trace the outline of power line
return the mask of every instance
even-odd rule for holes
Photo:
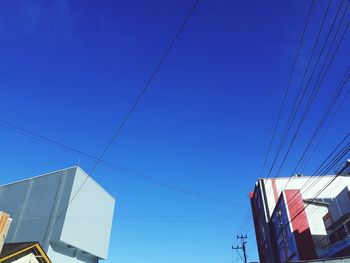
[[[250,218],[249,216],[248,223],[244,229],[243,228],[244,233],[247,233],[247,235],[251,232],[253,224],[253,220],[251,216]]]
[[[285,106],[286,99],[289,92],[290,87],[292,79],[293,78],[296,66],[304,39],[305,34],[311,15],[314,3],[314,0],[311,0],[310,8],[309,9],[306,20],[301,37],[297,50],[296,56],[295,56],[290,76],[283,96],[281,105],[277,115],[277,118],[270,141],[267,152],[265,156],[262,168],[260,175],[260,177],[262,177],[271,149],[275,136],[282,114],[283,110]]]
[[[287,226],[305,210],[320,194],[326,189],[341,175],[343,171],[349,167],[350,163],[350,162],[348,159],[346,163],[343,167],[326,185],[323,188],[318,191],[311,201],[310,201],[304,206],[289,220],[285,226]],[[350,147],[349,149],[348,152],[350,149]]]
[[[245,231],[243,231],[248,223],[250,215],[250,208],[248,205],[248,208],[245,214],[242,225],[238,232],[242,233]]]
[[[338,153],[334,155],[334,154],[345,141],[349,138],[350,134],[350,131],[336,146],[327,157],[319,166],[303,185],[300,190],[302,195],[306,193],[324,177],[326,173],[332,169],[335,165],[339,163],[339,162],[350,149],[350,142],[346,143]],[[295,193],[291,198],[291,202],[290,207],[291,208],[295,205],[296,205],[297,200],[295,199],[299,193]],[[312,183],[305,189],[303,188],[310,182]],[[321,174],[321,176],[316,176],[317,174]],[[312,179],[316,179],[313,182]],[[286,211],[286,207],[284,211]]]
[[[347,77],[346,75],[347,73],[345,72],[343,85],[341,82],[337,92],[336,90],[333,96],[333,98],[330,102],[326,111],[323,116],[319,125],[312,136],[307,147],[304,152],[299,161],[297,165],[301,164],[300,163],[303,159],[306,153],[315,140],[324,124],[329,114],[335,105],[337,100],[344,88],[346,84],[349,79],[349,74]],[[349,24],[348,24],[343,34],[329,63],[321,79],[322,80],[320,80],[321,75],[321,73],[323,70],[326,63],[323,63],[323,65],[319,75],[318,76],[316,83],[316,85],[313,91],[312,99],[310,100],[309,101],[307,106],[310,107],[328,71],[334,58],[336,53],[343,38],[348,28]],[[338,32],[341,25],[341,23],[340,23],[337,31],[332,42],[331,47],[332,47],[336,38]],[[325,57],[325,62],[326,62],[330,53],[329,51],[326,58]],[[345,11],[346,11],[349,5],[349,1],[346,8],[343,15],[345,15]],[[317,83],[320,79],[319,85],[317,87]],[[306,114],[305,112],[303,118],[305,118]]]
[[[340,22],[336,33],[326,57],[325,62],[324,62],[318,78],[316,82],[315,87],[312,92],[310,96],[309,102],[307,103],[306,110],[304,110],[304,112],[302,120],[299,124],[297,131],[298,132],[300,128],[300,123],[302,123],[303,122],[308,111],[309,110],[314,99],[320,86],[321,86],[323,80],[332,62],[341,42],[348,28],[349,24],[346,27],[344,32],[328,65],[319,84],[320,85],[317,85],[323,70],[326,62],[329,55],[334,42],[339,31],[340,25],[341,27],[341,22]],[[314,134],[316,135],[319,133],[320,127],[322,127],[326,118],[333,107],[335,103],[335,102],[343,88],[347,80],[346,80],[343,85],[338,91],[333,98],[335,98],[330,102],[330,106],[324,115],[324,116],[321,121],[319,126],[316,130]],[[320,57],[325,46],[327,42],[329,34],[330,36],[331,31],[331,29],[328,33],[327,39],[324,44],[319,57],[320,58]],[[306,87],[308,87],[308,85],[310,81],[315,70],[319,60],[318,59],[311,76]],[[342,20],[345,14],[349,4],[349,1],[343,15]],[[331,28],[332,29],[337,17],[337,15],[336,15]],[[284,159],[277,173],[279,173],[285,159]],[[338,10],[338,13],[340,9],[342,4],[341,4]],[[301,158],[302,161],[302,159],[305,154],[303,154]],[[294,138],[293,137],[292,144],[294,140]],[[287,155],[289,151],[289,149],[288,148]],[[309,148],[307,147],[306,151]],[[291,177],[290,177],[288,181],[289,181]],[[299,161],[298,166],[300,163]],[[288,128],[288,123],[287,126]]]
[[[342,158],[348,153],[350,152],[350,142],[349,142],[343,146],[341,150],[334,156],[333,157],[334,154],[345,141],[349,138],[350,134],[350,131],[337,145],[331,152],[327,157],[319,166],[313,174],[307,181],[311,179],[315,179],[310,186],[301,193],[301,195],[303,195],[312,187],[324,177],[326,175],[318,176],[314,176],[321,170],[327,172],[337,165]],[[289,205],[289,209],[290,209],[295,205],[297,200],[294,198],[299,194],[295,193],[291,198],[291,204]],[[286,212],[287,208],[283,209],[281,209],[282,211],[280,212]],[[306,184],[306,183],[302,186],[301,191],[302,191]],[[260,214],[264,211],[259,211]],[[333,156],[332,160],[330,158]]]
[[[123,129],[139,103],[150,86],[161,67],[171,50],[174,46],[177,40],[184,29],[190,18],[199,4],[200,0],[195,0],[191,8],[169,45],[160,59],[160,60],[151,74],[148,80],[124,118],[121,124],[117,129],[107,145],[98,158],[95,163],[90,172],[79,188],[77,190],[70,200],[66,208],[61,211],[60,216],[65,212],[70,205],[75,199],[77,195],[81,190],[90,177],[102,160],[107,152],[115,141]],[[50,230],[55,226],[58,221],[54,221]],[[45,235],[43,241],[45,241],[47,235]]]
[[[345,85],[346,81],[344,81],[344,85],[340,85],[340,87],[336,93],[331,101],[329,106],[320,123],[318,129],[316,129],[314,134],[318,134],[320,129],[323,125],[326,118],[333,107],[340,93]],[[324,48],[331,33],[335,22],[341,9],[343,2],[343,0],[333,21],[331,28],[328,33],[327,39],[326,40],[321,51],[311,76],[305,89],[305,92],[308,86],[318,64],[320,57],[323,52]],[[320,79],[320,77],[330,53],[331,49],[332,48],[338,33],[349,4],[349,1],[345,9],[337,30],[330,47],[326,57],[325,62],[322,67],[320,73],[316,82],[316,86],[317,88],[317,83]],[[284,134],[282,137],[282,140],[279,149],[281,149],[287,134],[291,125],[294,120],[295,115],[297,111],[296,111],[293,117],[292,122],[290,122],[291,118],[289,118]],[[318,87],[318,90],[324,78],[324,77],[328,70],[345,33],[344,33],[332,57],[331,61],[328,65],[327,70],[325,71],[321,81]],[[314,87],[312,94],[310,96],[311,100],[312,99],[310,104],[310,99],[307,105],[308,110],[311,105],[312,101],[316,95]],[[309,61],[308,68],[312,58],[314,50],[313,51]],[[302,82],[303,84],[306,74],[307,70],[306,70]],[[318,37],[313,48],[315,48],[318,41]],[[318,36],[319,37],[322,30],[322,25]],[[299,98],[300,88],[297,96],[296,99]],[[301,161],[304,156],[306,154],[302,154]],[[279,154],[279,150],[276,155],[277,157]],[[307,111],[304,111],[304,115],[307,113]],[[274,163],[273,164],[270,171],[272,170]],[[291,178],[290,176],[287,185]],[[291,114],[293,114],[293,108]],[[274,161],[278,159],[276,157]],[[330,2],[327,9],[328,10]],[[329,11],[326,11],[326,15],[327,13]],[[298,161],[298,166],[300,163]],[[347,28],[346,29],[344,32],[346,32]],[[302,83],[300,87],[301,89]],[[306,150],[308,150],[308,146]]]
[[[335,105],[337,100],[350,78],[350,70],[347,70],[346,71],[344,75],[344,76],[340,82],[338,87],[330,101],[321,119],[311,138],[308,143],[297,164],[287,181],[283,188],[286,188],[289,183],[291,179],[295,173],[301,162],[317,137],[325,122]],[[309,182],[307,181],[305,184]],[[349,68],[350,69],[350,65]]]
[[[218,204],[227,206],[232,207],[237,205],[225,200],[221,200],[203,193],[195,191],[191,189],[179,186],[172,183],[169,183],[154,177],[147,175],[143,173],[126,168],[112,162],[101,160],[100,165],[101,165],[119,172],[123,174],[139,178],[147,181],[154,184],[159,185],[172,190],[193,196],[202,199],[213,202]],[[76,154],[82,157],[92,161],[98,160],[98,157],[92,155],[47,137],[14,124],[0,119],[0,126],[40,142],[44,143],[62,150],[71,154]]]
[[[350,90],[349,87],[345,92],[342,99],[335,110],[330,117],[328,122],[319,139],[313,143],[309,152],[310,152],[307,158],[306,157],[300,165],[300,170],[302,170],[309,161],[313,155],[315,151],[327,132],[335,118],[345,101]],[[349,67],[349,77],[350,75],[350,65]]]
[[[304,110],[301,120],[299,122],[298,126],[290,143],[284,156],[276,174],[278,174],[281,170],[285,162],[293,144],[294,144],[296,138],[299,133],[308,113],[309,112],[311,107],[324,79],[333,61],[341,43],[345,35],[350,24],[350,20],[342,35],[327,67],[318,86],[316,85],[312,91],[305,109]],[[341,4],[337,11],[336,17],[334,18],[330,29],[328,33],[325,41],[323,45],[314,68],[312,72],[306,87],[306,89],[309,85],[313,75],[320,60],[325,47],[327,43],[332,30],[335,23],[340,10],[342,4]],[[326,61],[323,62],[326,63]]]
[[[294,110],[299,97],[300,92],[301,92],[304,80],[306,76],[314,54],[318,43],[329,11],[332,0],[330,0],[328,3],[327,7],[320,26],[319,30],[312,49],[311,54],[304,72],[303,78],[299,87],[297,95],[294,101],[290,115],[289,115],[287,123],[284,130],[278,147],[274,158],[271,165],[267,178],[269,178],[277,161],[286,139],[289,132],[292,124],[296,115],[297,111],[295,111]],[[301,98],[298,103],[297,110],[300,106],[303,96],[301,96]],[[306,90],[306,88],[305,88],[303,93],[305,94]]]
[[[291,126],[295,119],[297,112],[298,112],[311,80],[319,61],[334,25],[337,18],[341,9],[343,2],[341,4],[338,9],[335,17],[334,18],[330,29],[329,29],[327,37],[321,50],[316,63],[314,66],[312,73],[307,84],[303,90],[302,94],[299,100],[298,99],[300,94],[302,90],[303,84],[312,61],[318,43],[329,11],[332,1],[333,0],[329,0],[327,7],[320,26],[317,36],[312,49],[310,57],[308,61],[306,69],[305,69],[301,83],[299,87],[297,95],[294,101],[293,106],[291,111],[286,125],[282,135],[281,140],[276,153],[269,171],[268,178],[269,178],[276,163],[289,133]],[[291,142],[279,168],[276,173],[276,177],[278,174],[282,168],[282,167],[297,136],[303,123],[303,120],[299,122],[299,126],[295,132]],[[294,175],[292,174],[290,178]],[[297,106],[295,110],[296,104]]]
[[[244,260],[240,253],[239,253],[237,249],[232,249],[235,250],[237,254],[241,259],[244,263]]]
[[[335,105],[338,98],[346,85],[346,84],[349,79],[350,75],[350,71],[346,70],[337,90],[335,92],[329,103],[325,112],[323,115],[319,124],[311,138],[306,148],[300,158],[295,169],[294,169],[293,173],[294,175],[295,171],[300,164],[308,150],[309,150],[316,137],[317,137],[327,118],[330,113]],[[334,44],[343,20],[348,9],[349,5],[350,2],[348,1],[347,5],[344,11],[340,21],[332,42],[330,46],[329,52],[327,52],[327,57],[326,55],[325,62],[329,58],[330,52]],[[326,63],[323,63],[320,73],[322,72]],[[317,79],[316,84],[320,78],[320,74],[319,74]],[[350,67],[347,68],[350,69]]]
[[[235,250],[237,254],[244,263],[244,260],[240,253],[239,254],[238,250],[234,249]]]
[[[288,220],[286,224],[283,224],[279,227],[281,227],[284,229],[289,225],[290,225],[293,220],[299,216],[302,212],[306,210],[306,209],[320,194],[334,182],[337,178],[350,164],[349,160],[348,160],[341,170],[324,186],[318,191],[311,201],[310,201],[304,206],[293,216],[292,216],[290,220]],[[350,147],[347,147],[347,152],[342,155],[341,158],[348,152],[350,151]],[[287,244],[292,237],[291,235],[286,242]],[[292,203],[292,206],[289,208],[290,210],[293,205]],[[312,213],[308,214],[311,215],[311,214]],[[287,207],[285,210],[286,211]]]
[[[324,123],[324,122],[332,108],[333,108],[336,101],[346,84],[350,77],[350,75],[345,72],[344,78],[341,81],[339,86],[330,102],[326,111],[324,114],[318,127],[315,131],[310,141],[314,140],[314,137],[316,137]],[[346,32],[349,27],[350,23],[350,19],[343,33],[335,51],[329,64],[328,65],[327,69],[324,74],[326,74],[337,51],[343,38],[344,38]],[[297,165],[298,166],[299,165],[301,160],[304,156],[306,151],[307,151],[311,144],[309,143]],[[294,172],[293,172],[291,176],[289,178],[284,188],[286,188],[292,177]],[[318,87],[319,88],[324,78],[324,75]],[[304,114],[304,119],[300,120],[302,121],[306,118]],[[346,9],[348,8],[349,2],[348,3]],[[297,167],[296,167],[294,171],[295,171]],[[345,15],[345,11],[344,14],[342,15]],[[290,151],[290,146],[289,149]],[[287,153],[288,155],[288,150]]]
[[[337,172],[335,176],[324,186],[320,189],[309,203],[298,211],[288,222],[287,225],[291,223],[298,215],[308,207],[310,203],[316,199],[327,187],[335,181],[338,176],[342,174],[345,169],[347,169],[350,164],[350,163],[348,160],[341,170]],[[350,152],[350,143],[349,141],[342,149],[333,159],[333,160],[329,162],[332,165],[327,165],[327,172],[328,172],[338,164],[340,160],[344,158],[344,156]],[[318,178],[317,177],[318,181],[324,176],[322,176]],[[306,192],[302,193],[305,194]],[[316,184],[315,182],[314,185]]]
[[[237,239],[240,239],[241,243],[241,246],[239,246],[237,245],[236,247],[232,246],[232,249],[236,251],[239,255],[241,258],[243,262],[243,263],[247,263],[247,255],[246,248],[247,240],[246,242],[247,236],[240,235],[239,237],[237,234]],[[244,258],[244,260],[241,256],[238,251],[238,250],[242,250],[243,252]]]
[[[350,135],[350,133],[348,133],[341,141],[331,153],[325,160],[325,161],[321,163],[321,164],[313,174],[307,181],[304,185],[305,186],[311,178],[317,174],[318,174],[322,175],[318,178],[316,179],[322,178],[326,173],[326,171],[328,171],[338,162],[338,158],[344,154],[347,150],[347,146],[349,146],[350,144],[350,143],[347,143],[343,149],[334,156],[333,159],[328,162],[328,164],[326,163],[335,152],[346,140]],[[305,191],[305,192],[313,186],[311,184]],[[316,184],[316,182],[313,183]]]

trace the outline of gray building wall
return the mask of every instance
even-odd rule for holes
[[[350,209],[349,194],[350,191],[348,186],[347,186],[333,199],[332,200],[328,208],[331,215],[332,221],[335,222],[339,219],[344,215],[350,213]]]
[[[0,209],[6,211],[11,215],[13,221],[6,242],[18,242],[39,241],[48,255],[54,263],[67,262],[84,262],[89,263],[98,262],[98,259],[107,259],[108,249],[114,211],[115,199],[111,196],[79,167],[73,167],[2,186],[0,186]],[[75,194],[84,182],[84,185],[75,197]]]

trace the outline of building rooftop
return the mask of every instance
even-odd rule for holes
[[[0,262],[11,262],[15,259],[21,258],[32,253],[39,263],[51,263],[50,259],[48,257],[38,242],[21,242],[19,243],[5,243],[2,250],[0,254]]]
[[[47,176],[54,175],[58,172],[60,172],[70,170],[78,170],[82,172],[84,174],[89,177],[92,182],[93,182],[100,188],[105,192],[112,198],[115,199],[115,197],[108,192],[91,177],[88,174],[88,173],[78,166],[73,166],[69,167],[61,169],[46,173],[38,175],[37,175],[23,179],[1,185],[0,186],[0,187],[12,185],[20,183],[34,179]]]

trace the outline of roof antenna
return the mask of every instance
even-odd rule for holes
[[[78,158],[77,167],[80,167],[80,158]]]

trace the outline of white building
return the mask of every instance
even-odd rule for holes
[[[324,176],[297,176],[290,178],[262,178],[258,180],[251,195],[251,201],[260,260],[261,263],[280,262],[291,262],[295,261],[350,256],[350,175],[331,176]]]
[[[78,167],[72,167],[9,184],[0,186],[0,209],[8,212],[13,220],[5,242],[12,243],[38,241],[53,263],[65,263],[78,262],[95,263],[107,257],[115,203],[115,199],[83,171]]]

